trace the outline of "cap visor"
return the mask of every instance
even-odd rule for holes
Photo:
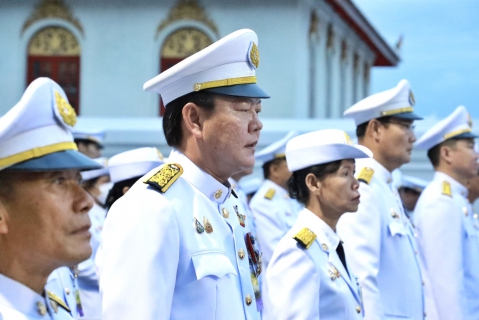
[[[409,120],[422,120],[423,118],[412,112],[407,112],[409,113],[404,113],[391,115],[391,117],[392,117]]]
[[[36,171],[44,171],[63,170],[74,169],[85,170],[100,169],[102,166],[79,152],[74,150],[67,150],[53,153],[16,164],[7,168],[13,170]]]
[[[260,98],[266,99],[271,97],[265,92],[256,84],[243,84],[241,85],[237,85],[220,87],[208,89],[202,91],[226,95],[243,97]]]

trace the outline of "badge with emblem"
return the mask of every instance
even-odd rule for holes
[[[261,293],[258,278],[262,271],[262,260],[261,253],[256,248],[256,244],[255,239],[251,232],[248,232],[245,237],[245,241],[248,253],[249,266],[250,266],[251,279],[254,291],[257,309],[259,311],[263,310],[263,305]]]
[[[331,279],[331,280],[335,281],[337,279],[341,276],[339,271],[331,264],[328,270],[329,275]]]
[[[79,316],[82,317],[84,316],[81,300],[78,288],[75,288],[75,299],[77,310]],[[79,270],[77,265],[70,268],[72,271],[75,279],[77,279],[78,278]]]
[[[209,234],[213,232],[213,228],[211,224],[207,218],[205,217],[204,216],[203,225],[204,223],[204,227],[206,231],[206,233],[208,233]]]
[[[202,234],[205,230],[205,229],[201,223],[195,218],[194,219],[194,226],[197,232],[197,233]]]
[[[392,208],[390,209],[391,213],[391,216],[395,219],[399,219],[399,216],[397,212]]]
[[[239,206],[235,205],[233,207],[238,218],[239,222],[242,227],[245,227],[245,224],[246,216],[239,213],[238,207]]]

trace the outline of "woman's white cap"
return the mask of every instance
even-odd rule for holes
[[[372,152],[366,147],[359,145],[354,145],[347,133],[341,130],[333,129],[320,130],[300,135],[289,140],[286,146],[286,158],[288,167],[291,172],[297,171],[314,165],[318,165],[339,160],[372,157]]]

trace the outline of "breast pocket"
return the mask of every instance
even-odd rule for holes
[[[194,253],[193,252],[192,259],[197,279],[198,280],[208,276],[213,276],[217,278],[221,278],[228,274],[232,274],[237,276],[236,269],[226,255],[221,251],[215,251],[210,250],[206,251],[202,251]]]
[[[407,231],[406,226],[398,221],[392,221],[388,226],[390,234],[393,237],[397,235],[400,236],[405,236],[407,235]]]

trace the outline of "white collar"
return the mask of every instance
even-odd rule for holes
[[[339,237],[333,229],[320,218],[307,208],[303,208],[298,216],[297,221],[300,225],[306,227],[316,234],[318,241],[323,251],[329,252],[336,251],[338,245],[340,241]]]
[[[467,198],[468,194],[468,188],[463,185],[448,175],[442,172],[436,171],[434,176],[434,180],[446,181],[447,182],[451,185],[451,189],[452,195],[457,195],[459,194],[465,198]]]
[[[173,148],[168,158],[168,162],[179,163],[183,168],[184,172],[182,176],[185,179],[212,201],[220,204],[224,203],[231,193],[231,189],[229,185],[227,186],[223,184],[201,169],[187,157],[179,151]]]

